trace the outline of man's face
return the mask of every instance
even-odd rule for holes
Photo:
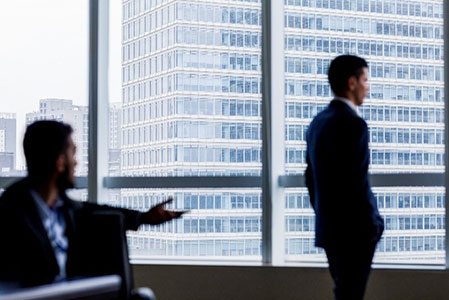
[[[356,78],[353,88],[353,94],[355,102],[356,105],[359,106],[363,104],[364,99],[369,91],[368,76],[368,70],[365,66],[363,69],[363,73],[359,76],[358,81]]]
[[[69,188],[73,188],[75,184],[75,168],[77,164],[76,157],[76,147],[73,141],[72,136],[69,136],[68,141],[68,147],[64,155],[64,171],[60,174],[59,181],[60,188],[65,189]]]

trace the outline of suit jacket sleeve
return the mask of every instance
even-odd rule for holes
[[[315,194],[313,182],[312,172],[309,154],[307,150],[306,155],[306,161],[307,165],[305,173],[305,182],[308,189],[311,206],[315,209]]]
[[[369,169],[370,154],[368,146],[369,137],[367,123],[362,119],[357,119],[355,124],[353,125],[355,129],[348,143],[349,149],[348,153],[352,153],[353,157],[351,161],[352,163],[348,165],[347,175],[349,175],[346,179],[353,183],[352,196],[351,198],[357,202],[351,204],[357,206],[356,203],[364,206],[370,203],[369,199],[371,195],[370,193],[368,169]],[[365,207],[362,210],[366,209],[370,207]],[[364,201],[359,201],[360,199],[364,199]]]
[[[87,211],[87,212],[104,211],[116,211],[122,213],[124,217],[125,229],[128,230],[137,230],[142,223],[141,220],[141,213],[138,211],[122,208],[117,208],[106,205],[101,205],[90,203],[84,202],[83,205],[83,209]]]
[[[358,192],[360,197],[364,197],[365,201],[361,202],[362,207],[360,208],[363,213],[369,217],[364,219],[368,232],[373,240],[379,240],[382,234],[384,226],[382,217],[379,214],[375,198],[371,190],[369,182],[369,176],[368,172],[370,160],[370,154],[368,146],[369,138],[368,128],[366,122],[360,118],[361,125],[361,135],[357,150],[359,166],[358,167],[358,185],[359,189]]]

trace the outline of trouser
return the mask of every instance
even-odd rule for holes
[[[375,250],[376,242],[342,243],[343,245],[325,247],[325,250],[328,260],[330,272],[334,282],[334,290],[335,300],[361,300],[363,299],[366,286],[371,269],[371,265]]]

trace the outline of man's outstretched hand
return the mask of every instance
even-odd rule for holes
[[[171,220],[174,219],[178,218],[183,215],[186,211],[175,211],[167,210],[163,207],[167,204],[172,202],[173,200],[174,199],[170,198],[169,199],[153,207],[148,211],[144,213],[141,214],[141,218],[142,224],[158,225]]]

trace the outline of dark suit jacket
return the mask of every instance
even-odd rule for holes
[[[30,184],[27,178],[12,185],[5,191],[0,199],[0,281],[18,282],[23,286],[31,286],[51,283],[59,273],[59,267],[56,260],[55,255],[40,217],[35,203],[30,193]],[[113,208],[84,202],[73,201],[64,194],[60,196],[64,203],[62,210],[64,214],[66,223],[66,233],[69,244],[67,255],[66,272],[68,277],[77,277],[76,270],[82,270],[82,261],[73,259],[76,249],[90,246],[80,244],[83,239],[78,235],[77,225],[90,214],[100,211],[108,211],[112,210],[124,214],[125,228],[129,230],[136,230],[140,224],[138,212],[130,210]]]
[[[321,247],[337,246],[362,241],[378,241],[383,231],[383,220],[379,214],[376,201],[370,187],[368,175],[369,157],[368,142],[369,136],[366,122],[361,118],[345,103],[339,100],[333,100],[326,109],[318,114],[311,123],[307,132],[307,155],[306,184],[308,188],[311,202],[316,214],[316,246]]]

